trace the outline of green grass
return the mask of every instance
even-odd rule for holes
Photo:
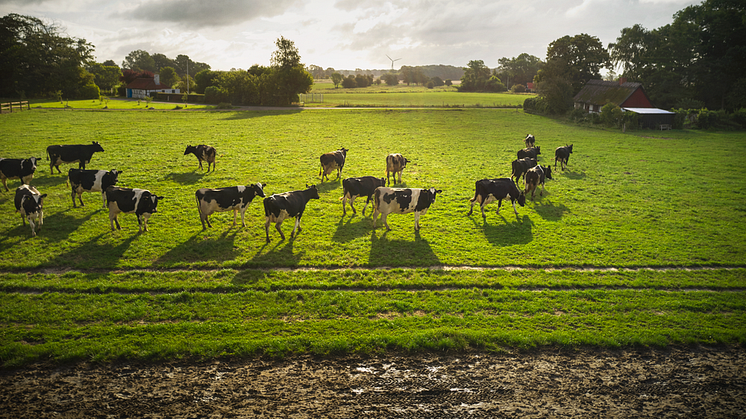
[[[105,101],[97,100],[66,100],[62,102],[54,100],[30,100],[30,107],[33,109],[55,109],[78,110],[149,110],[150,107],[156,110],[173,110],[184,109],[188,110],[195,109],[213,109],[214,105],[196,104],[185,104],[182,102],[173,102],[169,103],[152,101],[149,106],[145,100],[119,98],[112,98]]]
[[[738,132],[654,131],[621,132],[565,125],[554,120],[505,109],[360,110],[295,110],[279,112],[114,112],[36,109],[0,117],[0,157],[44,156],[46,145],[100,142],[106,151],[95,155],[88,168],[122,170],[121,186],[146,188],[165,197],[150,223],[151,232],[138,234],[134,215],[120,215],[121,231],[112,232],[99,194],[84,194],[85,207],[73,208],[64,175],[50,174],[44,160],[31,184],[47,195],[44,228],[35,239],[13,211],[13,192],[0,191],[0,358],[4,368],[42,361],[201,358],[229,355],[246,356],[428,350],[438,351],[592,345],[746,344],[746,272],[743,261],[746,239],[741,219],[746,207],[746,168],[738,162],[746,153],[746,136]],[[343,176],[385,175],[384,158],[388,152],[401,152],[413,162],[404,172],[404,187],[437,187],[445,191],[421,220],[422,231],[413,232],[413,214],[389,216],[392,231],[372,230],[371,214],[341,217],[340,181],[318,183],[318,155],[342,146],[350,149]],[[246,213],[247,228],[231,228],[232,213],[213,214],[213,228],[203,233],[193,198],[195,189],[250,183],[266,181],[268,194],[300,189],[308,183],[319,184],[321,199],[309,202],[298,238],[281,241],[275,231],[266,245],[261,200],[255,201]],[[539,161],[549,163],[556,146],[575,143],[568,169],[547,182],[545,194],[514,213],[509,205],[496,215],[496,203],[489,206],[486,222],[478,212],[466,216],[476,179],[510,176],[510,164],[527,133],[533,133],[544,152]],[[195,157],[182,155],[186,144],[210,143],[218,148],[217,172],[199,172]],[[466,266],[470,269],[431,269],[435,265]],[[288,239],[292,222],[283,226]],[[581,270],[593,266],[611,269]]]

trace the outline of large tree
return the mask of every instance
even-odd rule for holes
[[[135,50],[128,54],[122,64],[122,68],[138,71],[142,71],[157,72],[155,61],[147,51],[141,50]]]
[[[600,70],[606,67],[610,67],[610,56],[598,38],[587,34],[580,34],[572,37],[565,36],[554,41],[548,45],[546,62],[542,69],[538,71],[537,77],[539,82],[553,78],[560,78],[569,82],[575,95],[589,79],[601,79]]]
[[[466,68],[464,68],[464,74],[461,79],[461,83],[458,87],[458,91],[471,92],[484,91],[487,84],[491,76],[491,71],[485,64],[483,60],[471,60]]]
[[[53,24],[48,24],[37,18],[12,13],[0,18],[0,97],[34,97],[49,96],[60,90],[65,98],[76,98],[87,85],[93,85],[93,75],[84,69],[85,65],[92,61],[93,46],[84,39],[74,38],[63,35],[63,29]]]
[[[503,57],[498,60],[499,67],[494,71],[500,79],[504,81],[506,86],[509,88],[514,85],[519,84],[525,86],[534,79],[539,70],[543,67],[543,63],[540,58],[527,53],[523,53],[518,56],[513,58],[509,58]]]
[[[87,69],[90,73],[94,75],[94,81],[101,91],[110,91],[118,85],[119,85],[122,72],[118,66],[114,65],[106,65],[99,63],[91,63]]]
[[[272,70],[272,81],[268,80],[266,82],[274,84],[274,95],[270,100],[277,105],[288,105],[299,100],[299,94],[309,92],[313,84],[313,77],[305,69],[300,60],[300,55],[298,50],[293,41],[288,40],[281,36],[275,43],[277,50],[273,53],[270,61]]]

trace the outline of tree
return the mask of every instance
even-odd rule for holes
[[[572,87],[573,95],[580,91],[584,84],[591,79],[600,79],[600,69],[611,66],[609,54],[603,46],[598,38],[587,34],[580,34],[573,37],[565,36],[554,41],[548,46],[546,64],[537,72],[538,81],[551,78],[561,78],[569,81]]]
[[[482,60],[473,60],[468,63],[468,67],[464,69],[464,74],[461,79],[461,83],[458,87],[458,91],[469,92],[477,92],[484,91],[491,76],[490,69],[486,66]]]
[[[41,97],[51,95],[60,90],[66,98],[75,98],[84,86],[93,84],[94,76],[84,69],[84,65],[92,61],[93,46],[83,39],[61,36],[63,29],[52,24],[48,24],[37,18],[12,13],[0,18],[0,97]]]
[[[114,61],[110,59],[111,60],[107,60],[102,63],[105,66],[114,66],[119,67]]]
[[[159,76],[161,83],[171,87],[175,85],[181,81],[181,79],[178,75],[173,67],[165,67],[161,69]]]
[[[388,86],[394,86],[398,85],[399,80],[398,79],[398,75],[395,73],[390,72],[382,75],[381,77]]]
[[[342,83],[342,87],[345,88],[354,88],[358,87],[355,77],[356,76],[350,75],[348,77],[343,79]]]
[[[129,53],[125,58],[122,64],[122,68],[134,70],[139,71],[143,71],[156,72],[157,70],[155,60],[151,57],[149,53],[143,50],[136,50]]]
[[[120,78],[122,75],[121,69],[115,65],[112,66],[94,62],[89,65],[87,69],[90,73],[94,75],[94,83],[103,91],[112,91],[120,82]]]
[[[196,83],[195,92],[199,94],[206,94],[206,88],[212,86],[217,86],[217,80],[221,72],[209,70],[203,70],[194,75],[194,79]]]
[[[527,53],[523,53],[518,56],[510,59],[505,57],[498,59],[498,67],[494,72],[500,79],[504,81],[506,86],[512,86],[518,84],[525,85],[533,81],[534,77],[543,66],[544,64],[539,58]]]
[[[313,85],[313,77],[305,69],[300,60],[300,54],[292,41],[288,40],[281,36],[275,43],[277,50],[273,52],[270,62],[271,63],[273,80],[275,92],[272,101],[277,105],[289,105],[299,100],[299,93],[308,93]]]
[[[330,77],[335,87],[336,88],[340,87],[339,86],[342,82],[344,78],[345,77],[341,74],[337,72],[333,72]]]
[[[176,64],[175,61],[160,53],[155,53],[150,56],[154,62],[154,67],[156,72],[161,72],[164,68],[168,67],[175,68]]]
[[[271,66],[282,69],[289,69],[299,65],[301,65],[299,52],[293,41],[288,40],[281,36],[275,43],[277,50],[273,52],[270,61]]]

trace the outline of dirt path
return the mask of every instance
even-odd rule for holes
[[[657,350],[568,350],[548,349],[510,354],[471,353],[456,355],[392,355],[366,358],[358,357],[317,358],[303,356],[281,361],[261,360],[224,360],[204,362],[179,361],[159,364],[121,363],[102,365],[82,364],[52,368],[34,367],[13,371],[0,371],[0,417],[92,417],[123,418],[127,417],[222,418],[246,417],[337,418],[364,417],[408,418],[443,417],[570,417],[731,418],[746,417],[746,355],[740,347],[698,347]]]

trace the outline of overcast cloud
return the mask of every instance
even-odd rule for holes
[[[381,1],[340,0],[336,2],[317,0],[175,0],[125,1],[121,0],[0,0],[0,16],[15,13],[41,18],[65,28],[68,35],[85,39],[96,47],[94,54],[98,62],[111,59],[120,65],[129,52],[139,49],[173,58],[184,53],[195,61],[208,63],[214,70],[246,69],[255,64],[268,65],[277,39],[281,36],[294,41],[300,52],[303,63],[338,69],[379,69],[392,67],[387,55],[398,59],[394,67],[436,64],[466,66],[470,60],[483,60],[489,67],[495,67],[499,58],[516,56],[525,52],[545,60],[548,43],[563,36],[584,33],[598,37],[605,46],[616,40],[622,29],[638,23],[651,30],[672,22],[674,12],[701,1],[683,0],[463,0]]]

